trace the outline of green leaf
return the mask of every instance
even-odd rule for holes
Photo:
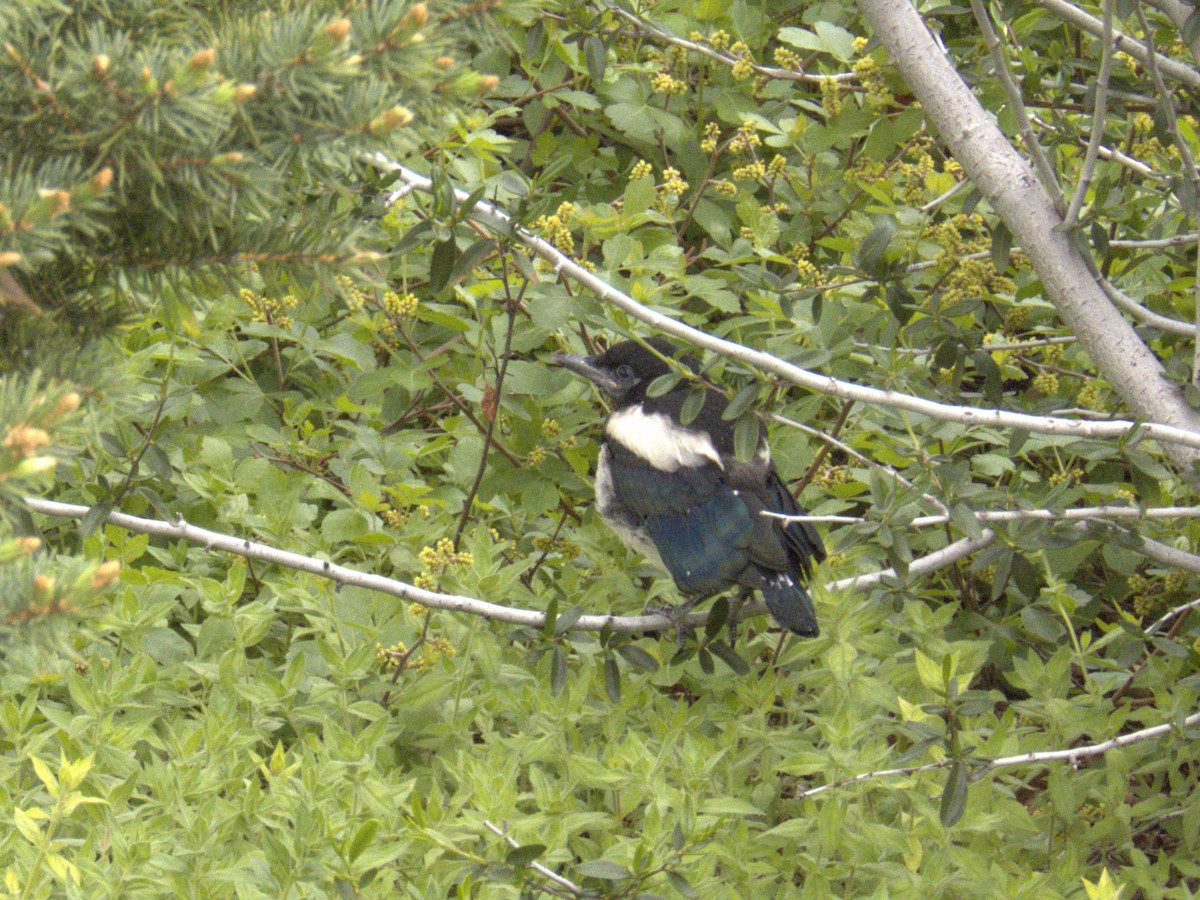
[[[949,828],[956,824],[961,818],[965,810],[969,787],[969,771],[967,765],[961,760],[955,760],[951,767],[943,793],[940,806],[939,815],[942,826]]]
[[[449,274],[447,282],[450,285],[456,285],[468,277],[480,263],[495,251],[497,243],[494,239],[486,238],[477,241],[458,257]]]
[[[561,646],[555,646],[551,656],[551,693],[555,696],[560,695],[566,683],[567,669],[567,660],[565,652]]]
[[[554,627],[554,635],[562,635],[572,629],[586,610],[582,605],[576,604],[560,615],[558,617]]]
[[[722,420],[729,421],[735,419],[748,410],[758,397],[759,389],[759,382],[754,382],[740,389],[734,396],[722,413]]]
[[[734,449],[736,458],[743,463],[749,463],[758,451],[760,439],[760,424],[756,416],[748,414],[743,416],[734,424]]]
[[[715,641],[705,646],[711,653],[719,658],[734,672],[739,675],[744,675],[750,673],[750,666],[729,644],[719,641]]]
[[[558,610],[559,604],[557,596],[552,596],[548,602],[544,613],[545,619],[542,628],[542,633],[544,637],[549,637],[556,633],[555,626],[558,614]]]
[[[81,537],[86,538],[95,532],[107,519],[112,510],[111,502],[106,501],[90,508],[80,521],[79,530]]]
[[[905,325],[911,320],[918,307],[916,300],[903,284],[894,280],[887,285],[886,294],[886,299],[889,309],[900,324]]]
[[[589,75],[594,85],[599,85],[604,79],[607,61],[607,49],[603,40],[597,36],[591,35],[584,42],[583,51]]]
[[[726,597],[719,597],[711,606],[708,618],[705,623],[705,635],[706,641],[712,641],[720,632],[727,620],[730,610],[730,603]]]
[[[705,675],[710,676],[714,674],[715,668],[712,656],[706,647],[700,647],[697,653],[699,663],[702,671]]]
[[[914,655],[918,676],[922,684],[927,688],[939,694],[943,693],[945,689],[945,681],[943,677],[943,667],[919,650],[915,650]]]
[[[380,829],[380,822],[375,819],[368,819],[358,829],[346,847],[345,854],[347,860],[352,862],[360,856],[375,839]]]
[[[1180,37],[1185,44],[1191,44],[1195,42],[1200,35],[1200,10],[1193,10],[1186,18],[1183,25],[1180,29]]]
[[[645,650],[633,644],[624,644],[617,648],[617,652],[631,665],[640,670],[648,672],[656,671],[659,667],[659,661]]]
[[[655,378],[646,388],[646,395],[651,398],[661,396],[670,392],[680,382],[681,376],[679,372],[671,371]]]
[[[510,848],[506,855],[505,860],[508,865],[517,868],[526,868],[546,851],[546,845],[540,844],[528,844]]]
[[[672,846],[674,850],[679,851],[683,849],[686,844],[686,836],[680,823],[676,821],[672,833]]]
[[[699,895],[687,879],[677,871],[669,870],[667,872],[668,879],[676,891],[682,896],[688,900],[692,900],[699,897]]]
[[[707,396],[707,390],[699,385],[690,389],[681,406],[680,419],[681,424],[687,425],[696,419],[703,407]]]
[[[615,656],[609,655],[604,658],[603,665],[606,691],[609,698],[614,704],[620,702],[621,692],[621,679],[619,666]]]
[[[525,51],[523,61],[535,64],[540,61],[546,46],[546,35],[544,19],[536,18],[526,32],[525,45]]]
[[[1009,268],[1013,239],[1012,234],[1003,222],[999,222],[993,227],[990,253],[993,266],[998,273],[1004,273]]]
[[[628,880],[631,876],[631,872],[623,865],[612,861],[600,859],[602,860],[592,860],[581,863],[575,867],[575,872],[579,877],[592,878],[608,881],[619,881]]]
[[[458,256],[457,244],[455,239],[451,237],[434,245],[430,260],[430,286],[434,292],[439,292],[448,284],[456,263]]]
[[[858,269],[873,279],[881,282],[886,274],[885,258],[887,249],[897,229],[896,221],[882,216],[855,252],[855,263]]]

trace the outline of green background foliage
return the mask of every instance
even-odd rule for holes
[[[0,839],[6,889],[17,896],[523,896],[571,890],[530,865],[547,866],[587,896],[868,896],[1189,897],[1200,883],[1195,728],[1078,761],[988,768],[996,757],[1072,748],[1185,717],[1197,708],[1200,627],[1185,614],[1152,636],[1144,626],[1196,594],[1193,574],[1145,554],[1143,536],[1186,549],[1196,537],[1190,521],[1013,522],[980,553],[926,578],[907,578],[908,564],[982,528],[973,514],[998,509],[1188,504],[1193,491],[1146,441],[1104,442],[949,423],[795,390],[737,363],[706,357],[704,375],[735,398],[741,430],[767,429],[781,473],[813,513],[860,520],[822,527],[832,554],[813,587],[824,633],[816,640],[783,639],[762,616],[743,621],[733,650],[719,621],[679,655],[674,636],[571,631],[580,612],[628,614],[677,597],[668,577],[620,547],[590,505],[599,416],[595,396],[546,361],[551,351],[648,331],[460,214],[450,189],[477,192],[638,300],[707,331],[844,380],[964,405],[1104,418],[1122,407],[1058,319],[1018,247],[941,147],[853,8],[844,4],[660,3],[646,15],[694,48],[669,44],[600,4],[205,4],[94,5],[90,16],[29,0],[1,13],[0,122],[21,140],[5,148],[0,197],[10,215],[0,240],[35,301],[75,322],[112,322],[74,419],[47,421],[54,479],[10,448],[0,481],[6,506],[28,492],[99,509],[81,522],[37,518],[43,552],[0,542],[7,614],[0,672],[0,808],[14,824]],[[1121,242],[1186,234],[1196,215],[1143,68],[1121,59],[1105,134],[1153,171],[1101,166],[1090,188],[1087,233],[1102,267],[1159,314],[1191,318],[1192,249]],[[1006,4],[1006,41],[1065,182],[1077,175],[1090,125],[1084,89],[1099,52],[1035,5]],[[414,607],[382,594],[103,523],[108,509],[195,525],[434,589],[552,615],[542,630]],[[945,5],[928,16],[984,103],[1012,127],[972,20]],[[12,364],[0,409],[6,430],[57,401],[65,385]],[[435,192],[384,202],[395,182],[358,155],[379,148],[434,176]],[[1180,382],[1190,379],[1190,339],[1144,330]],[[867,589],[825,590],[824,582],[890,567],[897,573]],[[805,791],[878,770],[937,765],[804,796]],[[935,512],[925,494],[951,508],[950,524],[914,529],[913,518]],[[62,109],[56,113],[30,75],[40,61]],[[3,537],[34,534],[35,522],[14,512]],[[112,129],[138,90],[139,127]],[[100,559],[121,562],[118,584],[94,580]],[[764,76],[751,63],[814,77]],[[399,103],[415,117],[380,121]],[[788,422],[837,436],[830,445]]]

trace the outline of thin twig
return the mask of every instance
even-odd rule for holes
[[[1066,227],[1073,228],[1078,224],[1079,215],[1086,198],[1096,165],[1103,136],[1107,113],[1106,109],[1113,54],[1112,42],[1113,22],[1113,0],[1103,0],[1102,9],[1103,33],[1101,37],[1102,54],[1100,68],[1095,83],[1095,93],[1091,132],[1077,184],[1064,218]]]
[[[1102,506],[1059,510],[1042,509],[985,511],[974,512],[974,516],[978,522],[997,523],[1038,520],[1049,521],[1067,521],[1117,519],[1200,518],[1200,506],[1143,508],[1124,506]],[[809,522],[855,524],[878,520],[866,517],[790,515],[764,511],[762,515],[788,522]],[[949,514],[918,517],[902,523],[908,527],[915,528],[939,526],[951,521]]]
[[[1010,108],[1016,117],[1020,131],[1040,182],[1061,216],[1066,210],[1066,204],[1057,176],[1035,134],[1019,87],[1012,76],[1005,55],[982,0],[970,0],[972,11],[992,58],[994,70],[1002,86]]]
[[[1181,135],[1171,94],[1166,87],[1159,69],[1154,48],[1154,33],[1142,8],[1139,4],[1135,10],[1148,47],[1151,51],[1149,68],[1156,88],[1162,101],[1166,122],[1174,144],[1179,154],[1185,176],[1191,184],[1193,196],[1200,196],[1200,177],[1190,145]],[[1196,275],[1193,279],[1194,329],[1196,336],[1200,338],[1200,257],[1198,257]],[[1196,339],[1194,343],[1192,380],[1194,385],[1200,385],[1200,339]],[[1200,219],[1196,225],[1196,245],[1200,248]]]
[[[1192,609],[1200,608],[1200,597],[1189,602],[1176,607],[1170,610],[1145,629],[1147,635],[1152,634],[1173,618]]]
[[[737,57],[711,47],[681,38],[620,7],[616,3],[604,2],[599,5],[631,23],[646,35],[704,56],[728,66],[733,66],[741,60]],[[811,75],[802,71],[762,66],[753,63],[752,68],[755,74],[771,79],[797,81],[812,84],[819,84],[828,78],[839,82],[856,81],[860,79],[856,73],[850,72],[831,75]]]
[[[1114,28],[1112,42],[1115,50],[1127,53],[1148,66],[1152,58],[1163,74],[1180,83],[1195,94],[1200,94],[1200,72],[1186,64],[1157,53],[1142,43]],[[1064,21],[1097,37],[1102,37],[1104,33],[1104,23],[1064,0],[1035,0],[1039,5]]]
[[[517,314],[520,304],[520,297],[513,298],[510,293],[507,265],[502,265],[503,284],[506,295],[506,311],[508,318],[503,348],[498,364],[496,382],[494,386],[494,402],[491,414],[488,419],[480,461],[474,480],[465,498],[462,513],[453,541],[456,552],[468,522],[473,503],[483,479],[488,462],[488,452],[493,442],[495,426],[500,416],[500,404],[511,351]],[[521,290],[522,296],[528,284],[526,281]]]
[[[582,894],[582,888],[564,877],[536,862],[532,862],[527,866],[575,895]],[[505,831],[485,818],[482,824],[495,834],[503,838],[510,847],[516,848],[521,845]]]
[[[778,414],[772,414],[767,417],[772,421],[794,428],[825,442],[865,465],[878,467],[899,483],[914,491],[919,490],[914,483],[903,476],[891,466],[872,459],[832,436],[805,424]],[[921,492],[922,498],[933,505],[948,516],[950,510],[941,500],[932,494]]]
[[[1118,736],[1100,743],[1062,750],[1040,751],[982,761],[973,766],[973,775],[977,777],[996,769],[1007,767],[1059,761],[1066,761],[1076,766],[1082,759],[1099,755],[1115,749],[1161,736],[1176,728],[1175,722],[1150,727]],[[918,766],[872,771],[798,792],[794,795],[794,799],[803,799],[835,789],[874,779],[915,775],[922,772],[945,768],[953,764],[954,759],[945,759],[937,762]],[[1200,712],[1186,717],[1181,724],[1182,728],[1188,728],[1200,723]]]

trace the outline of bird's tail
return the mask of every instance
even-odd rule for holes
[[[764,601],[771,616],[781,625],[792,632],[805,637],[817,637],[819,633],[815,610],[812,600],[805,588],[786,573],[775,573],[766,579],[761,589]]]

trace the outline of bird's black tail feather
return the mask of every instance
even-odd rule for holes
[[[761,589],[764,601],[771,616],[782,626],[796,634],[806,637],[817,637],[819,633],[815,610],[812,600],[805,588],[786,573],[775,573],[766,579]]]

